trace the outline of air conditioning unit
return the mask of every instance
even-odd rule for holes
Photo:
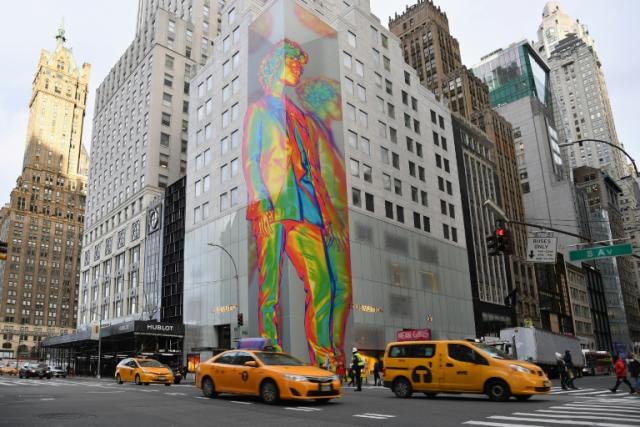
[[[118,302],[122,300],[122,293],[117,293],[115,296],[115,301]]]

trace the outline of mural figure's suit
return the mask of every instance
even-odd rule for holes
[[[260,334],[281,346],[281,338],[278,334],[280,283],[286,253],[304,284],[305,292],[305,327],[312,364],[332,355],[332,300],[335,281],[327,254],[328,245],[336,241],[333,224],[341,224],[340,219],[332,203],[322,178],[317,144],[311,139],[315,131],[311,128],[313,121],[283,93],[284,86],[298,85],[303,66],[309,59],[297,43],[285,39],[279,43],[265,56],[260,65],[259,78],[265,95],[249,106],[245,117],[243,147],[244,170],[248,193],[247,219],[251,221],[256,244],[259,278],[258,317]]]

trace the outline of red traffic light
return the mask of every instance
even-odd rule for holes
[[[507,231],[503,228],[499,228],[495,229],[495,232],[494,232],[497,237],[501,237],[505,236],[506,232]]]

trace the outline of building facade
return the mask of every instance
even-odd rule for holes
[[[228,338],[260,335],[275,339],[285,350],[312,361],[323,354],[338,358],[351,345],[376,353],[403,328],[430,329],[433,337],[460,337],[474,335],[462,212],[451,120],[445,106],[420,85],[414,70],[404,64],[398,40],[372,15],[367,1],[307,4],[288,0],[272,2],[244,1],[228,2],[222,12],[222,29],[212,58],[195,78],[192,85],[186,213],[184,318],[188,349],[222,346]],[[266,85],[270,61],[272,51],[283,47],[305,67],[286,85],[286,114],[315,118],[297,133],[302,136],[291,158],[263,164],[255,132],[272,122],[270,110],[280,111],[282,86]],[[324,231],[310,247],[320,241],[325,245],[326,261],[317,264],[312,276],[300,273],[306,261],[297,258],[298,249],[287,246],[283,252],[261,252],[275,226],[294,226],[313,232],[319,214],[314,206],[324,206],[321,210]],[[325,310],[313,296],[327,288],[316,288],[314,277],[329,269],[333,286],[331,318],[334,324],[332,350],[326,350],[326,313],[310,319],[311,308],[305,309],[305,294],[312,309]],[[292,167],[296,190],[287,197],[301,198],[299,203],[284,203],[272,192],[288,167]],[[320,88],[333,96],[316,98],[333,104],[313,104],[308,96]],[[317,158],[312,147],[304,144],[306,132],[318,137]],[[268,289],[279,287],[280,297],[273,311],[266,303],[275,303]],[[300,174],[313,167],[315,179],[306,185]],[[300,166],[296,152],[311,162]],[[344,242],[336,247],[330,240],[337,235]],[[282,260],[271,264],[265,253]],[[276,285],[271,276],[280,270]],[[329,25],[325,17],[336,17]],[[334,111],[330,116],[322,105]]]
[[[81,239],[84,227],[86,184],[88,157],[82,143],[82,136],[90,68],[89,64],[77,65],[70,49],[65,46],[65,31],[61,26],[56,36],[56,49],[51,52],[42,50],[33,83],[22,173],[18,178],[16,187],[12,190],[10,205],[3,209],[2,240],[8,243],[7,259],[4,263],[0,280],[0,312],[4,328],[2,350],[26,354],[25,345],[32,352],[40,337],[55,334],[75,327],[80,263]]]
[[[501,295],[506,288],[516,300],[514,322],[521,325],[526,320],[536,322],[540,318],[536,298],[537,292],[536,277],[532,266],[525,262],[526,240],[526,229],[516,222],[524,222],[524,208],[519,184],[517,162],[513,145],[513,134],[511,124],[490,107],[489,91],[486,85],[461,63],[458,41],[450,34],[447,15],[430,0],[420,0],[414,5],[408,6],[401,15],[396,14],[389,22],[389,29],[400,38],[405,61],[416,69],[424,85],[446,100],[452,112],[458,115],[457,120],[465,120],[479,128],[491,143],[497,192],[495,192],[493,201],[499,205],[515,223],[509,225],[513,243],[513,254],[504,258],[501,262],[505,263],[505,284],[499,280],[492,285],[496,288],[488,293],[478,291],[478,295]],[[499,312],[504,312],[510,303],[503,298],[497,301],[493,298],[477,304],[476,310],[488,310],[486,314],[476,315],[476,319],[493,316]],[[470,269],[478,268],[482,271],[489,271],[494,262],[485,251],[475,252],[475,264],[482,264],[482,268],[471,264]],[[480,241],[468,242],[467,247],[483,244],[486,236],[472,233]],[[475,176],[477,171],[463,171],[468,176]],[[482,203],[486,200],[469,200],[469,204]],[[490,304],[503,305],[489,310]],[[472,272],[472,277],[480,277],[483,273],[477,274]],[[497,334],[500,330],[492,330],[490,334]],[[472,287],[482,286],[472,282]]]
[[[135,38],[98,88],[97,92],[91,149],[93,158],[90,168],[87,211],[87,227],[85,232],[78,324],[84,326],[97,319],[119,321],[138,319],[159,319],[161,315],[162,283],[162,239],[163,221],[162,200],[167,186],[185,174],[187,145],[190,80],[196,67],[206,62],[212,51],[211,41],[217,36],[218,3],[202,0],[175,2],[167,0],[140,0]]]
[[[183,323],[184,259],[185,216],[186,194],[186,177],[182,177],[174,183],[168,186],[165,193],[163,231],[162,293],[161,314],[160,318],[161,322],[178,323]]]
[[[628,257],[617,257],[595,260],[596,266],[601,273],[614,351],[619,352],[627,352],[632,351],[634,342],[639,342],[638,336],[640,325],[640,314],[638,288],[635,276],[634,262]],[[590,226],[592,239],[599,242],[616,240],[625,238],[623,217],[620,211],[619,196],[623,191],[616,183],[614,179],[601,170],[584,166],[574,170],[575,186],[586,193],[589,203],[591,217]]]
[[[571,305],[571,311],[574,333],[579,340],[583,349],[597,350],[596,345],[596,341],[594,335],[589,295],[588,282],[587,276],[584,270],[575,266],[570,263],[566,263],[567,275],[567,280],[569,291],[569,297]]]

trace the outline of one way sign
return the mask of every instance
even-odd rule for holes
[[[527,253],[527,261],[534,263],[547,263],[554,264],[556,263],[557,249],[557,238],[553,237],[541,237],[535,236],[528,238]]]

